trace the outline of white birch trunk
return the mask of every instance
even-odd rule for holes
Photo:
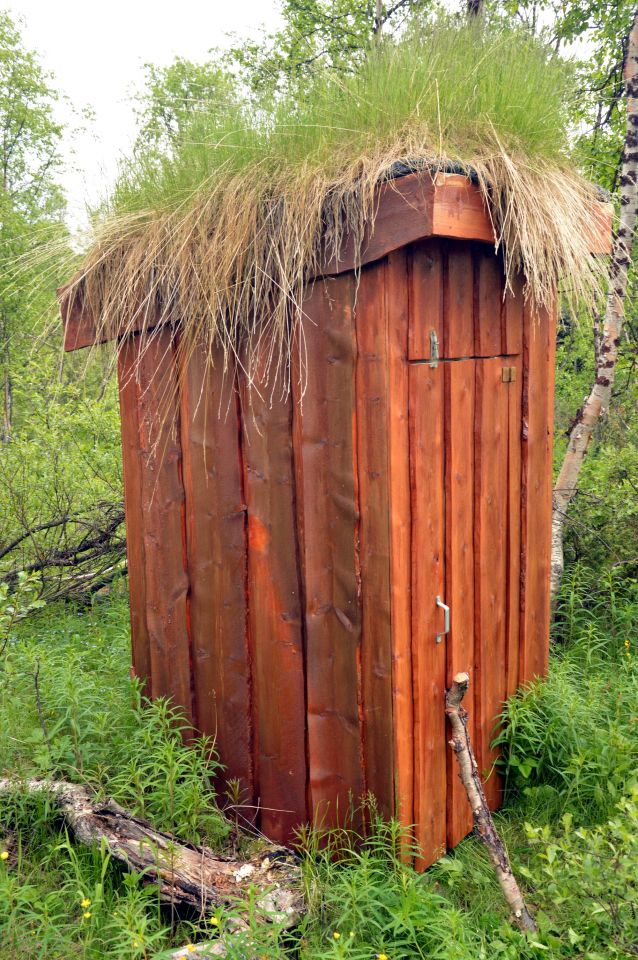
[[[580,471],[596,425],[609,409],[614,381],[624,315],[624,304],[638,208],[638,11],[629,34],[624,75],[627,107],[627,128],[621,163],[620,188],[620,217],[612,251],[606,308],[596,360],[596,379],[588,397],[577,414],[570,431],[567,451],[554,489],[553,502],[551,573],[551,597],[555,600],[561,583],[564,566],[563,539],[569,505],[576,492]]]

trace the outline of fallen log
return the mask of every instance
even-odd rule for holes
[[[469,674],[460,672],[454,678],[450,689],[446,692],[445,711],[452,729],[451,747],[455,753],[459,764],[459,773],[469,801],[477,834],[487,849],[505,899],[512,912],[513,922],[522,931],[537,932],[537,925],[525,902],[513,872],[509,858],[502,840],[497,830],[485,796],[481,779],[471,743],[467,723],[467,713],[461,704],[469,685]]]
[[[202,915],[214,908],[238,905],[256,890],[256,909],[263,921],[277,923],[286,928],[293,927],[299,920],[304,908],[299,866],[289,849],[265,843],[263,849],[253,857],[240,859],[217,855],[206,847],[181,841],[174,835],[155,829],[149,822],[135,816],[111,799],[101,801],[93,799],[85,786],[61,781],[0,779],[0,794],[21,791],[33,794],[46,793],[51,795],[66,824],[79,842],[87,844],[105,844],[111,856],[125,863],[128,869],[142,874],[145,883],[156,885],[162,901],[175,907],[186,906],[198,910]],[[224,943],[199,945],[188,953],[208,951],[211,956],[225,955]],[[240,910],[232,925],[233,932],[245,929]]]

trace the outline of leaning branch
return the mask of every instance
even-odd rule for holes
[[[470,804],[477,835],[486,847],[495,870],[498,881],[506,901],[511,909],[514,923],[522,931],[537,932],[536,923],[525,902],[513,873],[507,852],[494,823],[486,798],[470,739],[467,723],[467,713],[461,704],[469,685],[468,673],[459,673],[454,678],[451,688],[447,691],[445,712],[451,726],[453,739],[449,742],[458,760],[460,777]]]

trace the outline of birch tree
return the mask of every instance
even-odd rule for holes
[[[619,219],[614,239],[609,272],[609,284],[605,311],[596,341],[596,362],[595,381],[590,392],[576,416],[570,429],[567,450],[555,485],[553,497],[551,592],[554,599],[560,587],[564,566],[563,539],[569,505],[576,492],[581,468],[591,442],[595,427],[608,410],[611,401],[622,331],[629,268],[631,260],[638,208],[638,12],[637,10],[625,45],[624,80],[626,107],[626,134],[621,158],[619,182]]]

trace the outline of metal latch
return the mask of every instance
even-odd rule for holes
[[[432,369],[438,367],[439,355],[439,343],[436,331],[433,328],[430,332],[430,358],[429,365]]]
[[[450,627],[450,608],[442,600],[440,596],[436,596],[436,606],[444,610],[444,628],[443,632],[436,635],[436,644],[440,643],[445,635],[449,633]]]
[[[515,366],[508,367],[506,366],[502,368],[502,381],[507,383],[516,381],[516,377],[517,371]]]

